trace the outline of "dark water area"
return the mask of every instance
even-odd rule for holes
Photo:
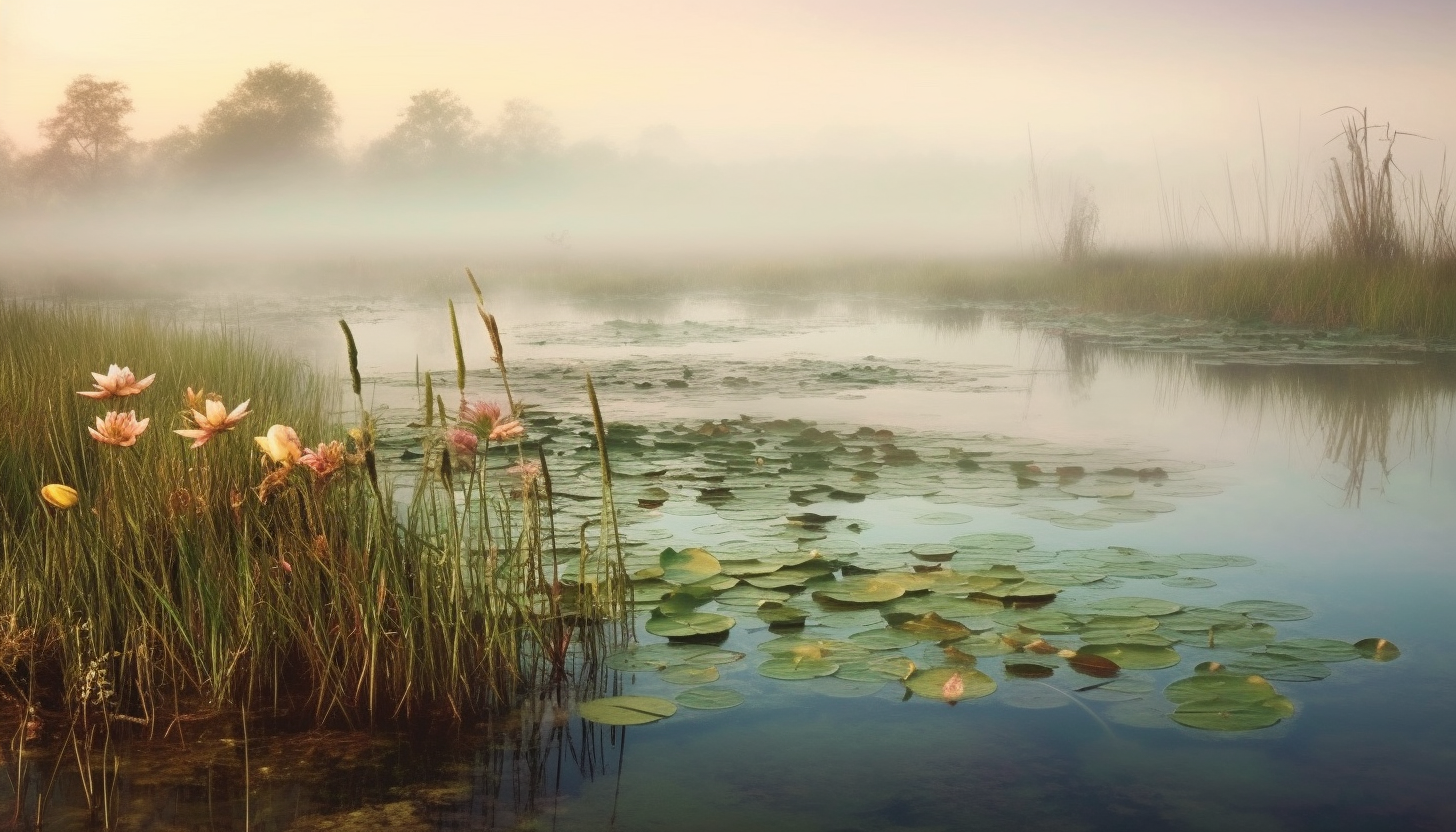
[[[1447,647],[1456,614],[1456,356],[1320,336],[1199,337],[1110,339],[1074,321],[890,295],[551,295],[487,287],[487,301],[501,323],[516,390],[543,412],[568,418],[588,412],[578,371],[592,371],[609,421],[665,434],[718,422],[740,432],[772,420],[802,419],[846,437],[862,426],[889,432],[928,461],[984,446],[981,471],[881,467],[857,501],[817,499],[802,510],[862,521],[789,540],[802,548],[852,544],[877,563],[963,535],[1027,535],[1045,555],[1124,546],[1155,554],[1206,553],[1252,559],[1252,565],[1192,570],[1202,584],[1149,574],[1065,589],[1077,610],[1129,595],[1203,608],[1256,598],[1302,606],[1312,616],[1271,622],[1282,639],[1388,639],[1402,651],[1396,661],[1329,661],[1327,679],[1273,682],[1294,713],[1258,731],[1204,731],[1174,723],[1164,689],[1204,662],[1234,656],[1180,642],[1176,664],[1131,671],[1147,692],[1097,697],[1092,680],[1061,667],[1043,678],[1020,678],[1001,655],[978,658],[996,692],[952,703],[910,694],[898,681],[844,686],[769,678],[756,671],[777,631],[735,608],[738,623],[718,646],[747,658],[719,665],[717,685],[743,693],[744,704],[724,710],[680,709],[662,722],[618,728],[581,720],[571,699],[541,702],[496,724],[422,733],[339,731],[241,737],[235,727],[204,726],[157,742],[123,744],[108,813],[121,829],[929,830],[1008,828],[1060,830],[1442,830],[1456,828],[1456,654]],[[455,367],[443,297],[396,296],[178,300],[179,315],[239,324],[327,369],[344,362],[335,319],[347,318],[358,337],[367,398],[387,431],[414,418],[418,364],[448,390]],[[624,457],[623,530],[640,565],[664,547],[701,546],[718,554],[769,540],[754,513],[784,515],[772,502],[733,508],[673,496],[656,509],[632,505],[646,492]],[[11,745],[0,790],[24,829],[45,792],[44,829],[100,828],[102,815],[88,811],[74,762],[47,748],[21,759]],[[1166,477],[1075,477],[991,464],[1025,458],[1131,460]],[[602,690],[673,699],[688,688],[648,671],[599,670]],[[493,394],[485,333],[465,329],[471,389]],[[814,638],[849,639],[851,616],[809,620]],[[647,632],[643,613],[636,634],[643,645],[666,641]],[[904,654],[923,666],[931,648],[921,643]],[[453,297],[468,310],[468,286]]]

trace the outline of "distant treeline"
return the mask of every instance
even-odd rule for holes
[[[280,62],[248,71],[236,87],[205,113],[195,127],[183,126],[157,140],[135,140],[124,120],[134,109],[125,83],[81,75],[71,82],[53,116],[39,123],[44,145],[32,154],[19,153],[10,138],[0,135],[0,205],[38,206],[120,191],[214,184],[233,185],[255,182],[264,177],[315,178],[357,173],[387,181],[440,176],[475,178],[539,163],[564,151],[560,131],[547,111],[524,98],[507,101],[492,125],[483,126],[453,92],[445,89],[426,90],[413,95],[392,131],[370,143],[359,160],[345,160],[336,134],[339,120],[333,93],[316,75]]]

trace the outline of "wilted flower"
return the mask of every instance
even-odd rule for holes
[[[139,381],[130,369],[111,364],[107,374],[92,373],[95,382],[96,391],[77,391],[79,395],[95,399],[132,396],[141,392],[151,385],[155,379],[155,373]]]
[[[177,434],[194,440],[191,448],[196,448],[205,444],[217,434],[231,430],[243,418],[249,415],[248,408],[251,400],[246,400],[229,413],[220,401],[209,400],[205,402],[205,412],[195,409],[191,413],[190,418],[196,429],[174,430]]]
[[[506,469],[506,473],[522,477],[521,478],[528,485],[536,480],[541,475],[541,466],[539,462],[531,461],[516,464]]]
[[[79,500],[78,492],[73,488],[60,484],[50,484],[43,487],[40,492],[41,498],[48,504],[58,509],[68,509],[76,505]]]
[[[964,692],[964,684],[960,674],[958,672],[953,674],[942,686],[942,695],[945,700],[953,702],[959,699]]]
[[[495,424],[489,433],[488,438],[492,442],[508,441],[522,438],[525,434],[525,429],[518,419],[512,417],[501,421]]]
[[[478,453],[478,436],[473,432],[463,428],[455,428],[447,432],[446,437],[450,451],[459,457],[472,457]]]
[[[326,443],[322,443],[315,449],[305,449],[300,457],[299,462],[310,469],[319,480],[326,480],[342,469],[346,461],[346,450],[344,444],[338,440]]]
[[[460,410],[459,418],[462,423],[472,426],[478,433],[486,433],[501,419],[502,409],[500,405],[492,402],[482,401],[462,403]]]
[[[266,456],[276,463],[288,468],[298,462],[303,452],[302,445],[295,431],[290,427],[278,423],[269,428],[266,436],[255,437],[255,441]]]
[[[137,420],[135,411],[127,412],[110,411],[103,417],[96,417],[96,428],[87,428],[90,434],[96,441],[121,447],[129,447],[135,444],[139,436],[148,428],[150,418]]]

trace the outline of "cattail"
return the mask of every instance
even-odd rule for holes
[[[483,299],[483,295],[478,283],[471,270],[467,267],[465,270],[469,281],[476,297],[478,305],[483,309],[484,305]]]
[[[456,362],[457,387],[463,400],[464,397],[466,370],[461,339],[455,308],[452,301],[448,301],[451,329]]]
[[[424,391],[425,423],[426,427],[433,427],[434,415],[435,395],[433,391],[432,378],[432,374],[427,372],[424,376]],[[442,422],[445,414],[441,412]]]
[[[447,490],[453,489],[453,485],[451,456],[448,448],[442,448],[441,468],[440,469],[442,480]]]
[[[598,444],[601,469],[604,486],[610,490],[611,484],[611,475],[606,440],[607,436],[592,378],[588,372],[586,376],[586,385],[593,416],[593,423]]]
[[[358,365],[358,351],[354,337],[348,324],[343,318],[338,321],[346,340],[349,366],[353,393],[357,396],[361,396],[362,385]]]
[[[436,399],[437,412],[439,413],[442,427],[445,425],[447,419],[446,414],[446,410],[443,401],[443,397],[437,394]]]

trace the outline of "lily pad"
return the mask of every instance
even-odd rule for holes
[[[813,599],[820,601],[830,601],[845,604],[874,604],[895,599],[907,592],[900,584],[886,580],[878,576],[856,576],[840,581],[831,588],[820,590],[813,593]]]
[[[1139,597],[1116,597],[1099,600],[1088,605],[1088,609],[1101,614],[1127,616],[1144,616],[1155,617],[1169,615],[1183,609],[1180,605],[1165,600]]]
[[[1262,600],[1235,601],[1222,605],[1220,609],[1240,613],[1256,620],[1271,621],[1287,621],[1307,619],[1313,615],[1312,611],[1305,607],[1291,603]]]
[[[1379,662],[1386,662],[1395,660],[1401,655],[1401,651],[1392,643],[1382,638],[1367,638],[1357,642],[1353,645],[1361,657]]]
[[[654,615],[645,623],[645,629],[651,634],[671,638],[680,638],[721,633],[730,629],[736,624],[736,620],[727,616],[711,613],[687,613],[675,615]]]
[[[664,573],[661,577],[667,581],[680,584],[691,584],[711,578],[721,573],[721,564],[715,557],[705,550],[697,548],[691,548],[680,551],[667,547],[659,554],[659,565]]]
[[[646,724],[669,717],[676,713],[677,707],[670,701],[654,697],[636,696],[628,696],[609,697],[581,702],[578,706],[578,713],[583,719],[604,724],[621,726]]]
[[[727,688],[708,686],[696,688],[681,693],[674,699],[678,704],[689,708],[701,710],[718,710],[736,707],[745,701],[744,694]]]
[[[826,659],[806,658],[795,656],[783,656],[766,661],[758,666],[758,672],[764,676],[784,680],[805,680],[833,674],[841,668],[838,663]]]
[[[920,639],[908,632],[887,628],[883,628],[859,632],[849,636],[849,641],[863,648],[876,651],[901,649],[919,643]]]
[[[1293,704],[1274,690],[1267,680],[1256,675],[1242,676],[1230,672],[1197,675],[1174,682],[1165,689],[1165,697],[1178,705],[1171,717],[1181,725],[1205,730],[1244,731],[1268,727],[1294,714]]]
[[[683,664],[666,668],[660,672],[660,676],[663,680],[673,684],[692,685],[703,684],[717,681],[719,677],[719,669],[713,665],[700,666],[692,664]]]
[[[981,671],[965,667],[937,667],[914,672],[903,684],[916,695],[929,699],[947,702],[955,702],[987,696],[996,690],[996,682]]]
[[[1120,644],[1103,644],[1083,646],[1078,652],[1102,657],[1112,661],[1121,668],[1133,670],[1148,670],[1172,667],[1180,662],[1181,658],[1177,652],[1167,647],[1124,643]]]

